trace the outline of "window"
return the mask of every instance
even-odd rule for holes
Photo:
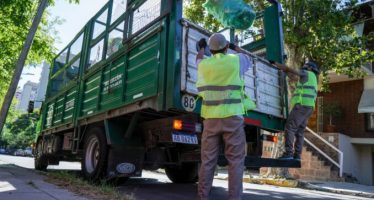
[[[138,31],[160,16],[161,12],[161,0],[148,0],[138,8],[134,10],[133,15],[132,26],[131,33],[134,33]]]
[[[122,15],[126,12],[127,1],[125,0],[113,0],[113,6],[112,11],[111,22],[112,24]]]
[[[90,57],[89,64],[88,62],[89,67],[102,60],[103,56],[104,44],[104,39],[102,39],[102,40],[92,47],[90,51]]]
[[[55,60],[52,74],[54,74],[62,68],[66,63],[68,49],[65,49]]]
[[[108,57],[115,53],[116,52],[121,48],[123,47],[123,43],[124,29],[124,21],[117,26],[109,33],[108,44],[107,53],[106,57]]]
[[[56,76],[52,79],[50,91],[49,96],[52,96],[59,92],[63,87],[64,85],[64,73],[60,73],[60,74]]]
[[[370,131],[374,131],[374,113],[369,113],[365,114],[367,115],[367,130]]]
[[[105,31],[107,23],[108,15],[108,9],[106,9],[95,21],[93,28],[93,34],[92,38],[93,40],[95,39]]]
[[[79,67],[80,59],[77,59],[73,64],[65,69],[65,83],[67,84],[71,81],[76,79],[78,75],[79,71]]]
[[[69,56],[69,61],[67,62],[70,62],[72,60],[81,52],[82,48],[83,40],[84,36],[82,33],[75,41],[71,46]]]

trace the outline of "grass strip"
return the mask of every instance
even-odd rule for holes
[[[133,195],[126,195],[120,194],[117,190],[115,186],[104,182],[96,183],[89,181],[85,180],[76,173],[72,172],[64,171],[53,171],[47,173],[47,177],[46,181],[68,190],[78,195],[83,196],[89,199],[98,200],[103,200],[101,199],[110,200],[134,200]]]

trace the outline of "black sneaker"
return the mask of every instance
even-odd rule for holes
[[[280,157],[277,159],[284,160],[290,160],[295,159],[290,155],[285,153]]]
[[[301,161],[301,155],[299,154],[294,154],[293,159],[299,161]]]

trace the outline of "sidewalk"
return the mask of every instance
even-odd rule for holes
[[[309,189],[328,192],[347,195],[359,196],[363,197],[374,198],[374,186],[370,186],[358,184],[342,182],[322,182],[316,181],[314,182],[300,182],[301,187],[308,189]]]
[[[342,182],[332,182],[310,181],[311,182],[286,179],[262,178],[260,176],[251,174],[250,176],[246,173],[243,178],[243,182],[248,183],[273,185],[281,187],[297,187],[307,189],[333,193],[347,195],[357,196],[369,198],[374,198],[374,186],[370,186],[358,184]],[[215,179],[226,180],[228,179],[228,175],[226,170],[218,170],[215,176]]]
[[[66,190],[58,188],[57,186],[47,183],[43,181],[43,176],[36,173],[31,170],[15,166],[0,160],[0,199],[13,200],[28,200],[32,199],[43,200],[86,200],[85,198],[79,197],[72,193]]]

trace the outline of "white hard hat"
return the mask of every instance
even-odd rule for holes
[[[225,48],[229,42],[226,40],[225,36],[219,33],[214,33],[209,39],[208,43],[210,50],[216,51],[221,50]]]

